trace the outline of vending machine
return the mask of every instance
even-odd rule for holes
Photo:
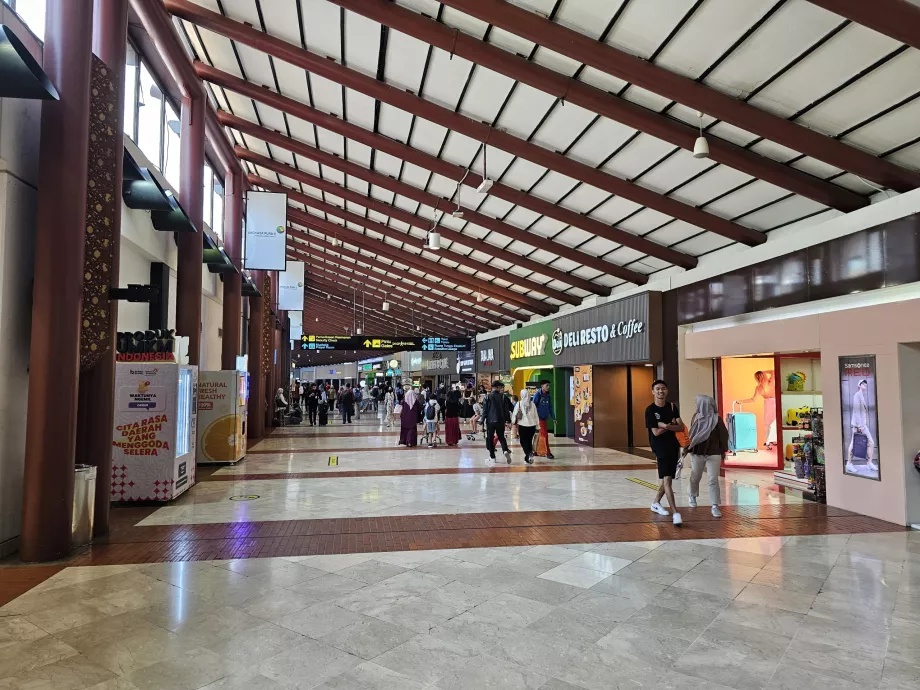
[[[200,372],[198,403],[198,446],[197,463],[202,464],[218,463],[225,464],[233,464],[242,459],[246,452],[246,436],[245,431],[246,409],[248,394],[248,374],[244,371],[221,370]]]
[[[112,481],[111,500],[116,502],[139,501],[170,501],[186,491],[195,481],[195,457],[197,433],[197,401],[198,367],[178,364],[173,361],[145,361],[135,354],[136,361],[117,361],[116,367]]]

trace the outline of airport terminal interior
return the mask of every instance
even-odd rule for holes
[[[920,379],[920,0],[0,0],[0,492],[0,688],[15,690],[797,690],[920,689]]]

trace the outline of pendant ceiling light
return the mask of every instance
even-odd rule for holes
[[[388,312],[390,309],[390,305],[388,301],[387,302],[387,297],[386,292],[384,298],[381,308],[383,312]]]
[[[483,147],[483,174],[481,182],[477,188],[477,192],[480,194],[487,194],[492,187],[493,181],[487,177],[487,158],[488,136],[487,140]],[[491,135],[491,128],[490,133]]]
[[[693,157],[700,159],[708,158],[709,154],[709,147],[708,142],[703,133],[702,121],[704,116],[702,112],[698,111],[697,114],[699,118],[699,135],[694,144]]]
[[[440,250],[441,246],[441,239],[440,234],[436,232],[436,228],[429,231],[427,241],[427,249],[432,251],[436,251]]]

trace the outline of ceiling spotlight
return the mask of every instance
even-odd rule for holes
[[[455,218],[462,219],[464,215],[463,211],[459,210],[459,208],[453,211],[451,215]]]
[[[385,294],[384,300],[382,304],[382,311],[387,312],[388,312],[390,308],[390,304],[387,300],[387,298]]]
[[[704,116],[702,112],[698,110],[697,114],[699,118],[699,131],[700,133],[695,142],[693,152],[693,157],[699,159],[708,158],[709,154],[709,147],[708,142],[703,133],[702,121]]]
[[[493,185],[493,181],[488,178],[484,178],[477,188],[477,193],[482,194],[487,194],[491,189]]]
[[[476,297],[476,301],[479,302],[483,302],[484,300],[483,296],[481,292],[477,292]]]
[[[440,234],[435,231],[429,231],[428,237],[427,248],[432,251],[436,251],[440,250],[441,246],[441,241]]]
[[[361,327],[358,327],[356,330],[356,334],[358,335],[362,335],[362,331],[363,332]]]

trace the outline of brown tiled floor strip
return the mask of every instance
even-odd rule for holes
[[[646,509],[630,509],[412,516],[134,527],[147,509],[133,509],[105,541],[72,559],[67,565],[88,565],[289,556],[365,552],[622,541],[780,536],[904,531],[900,526],[821,505],[779,505],[775,506],[725,506],[723,520],[713,519],[707,509],[684,509],[685,526],[677,529],[665,518],[654,516]]]
[[[517,466],[499,465],[492,467],[421,468],[401,470],[369,470],[339,471],[335,470],[312,472],[286,473],[219,474],[198,475],[198,481],[235,481],[338,478],[381,476],[402,476],[466,474],[522,473],[529,472],[616,471],[646,470],[654,469],[655,465],[648,463],[640,464],[604,465],[547,465]]]
[[[40,566],[28,566],[6,567],[0,568],[0,606],[4,605],[57,573],[67,566],[61,565],[42,565]]]

